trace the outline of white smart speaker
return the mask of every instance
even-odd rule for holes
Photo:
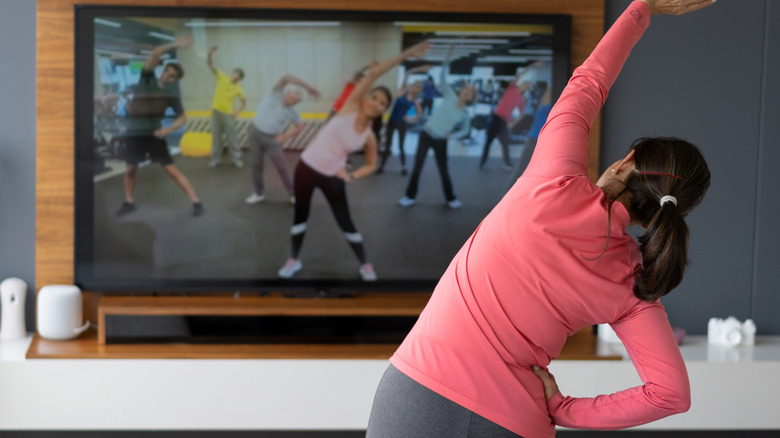
[[[37,296],[37,331],[44,338],[52,340],[67,340],[76,338],[90,326],[90,321],[84,322],[82,311],[82,297],[80,289],[74,285],[49,285],[41,288]]]
[[[26,337],[25,314],[25,302],[27,290],[27,284],[22,280],[18,278],[9,278],[0,283],[0,303],[2,314],[2,319],[0,323],[0,339],[17,339]]]

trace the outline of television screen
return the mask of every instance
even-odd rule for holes
[[[570,16],[555,15],[483,14],[85,6],[76,7],[76,284],[88,291],[249,291],[294,290],[430,291],[464,242],[522,171],[544,111],[561,92],[569,73]]]

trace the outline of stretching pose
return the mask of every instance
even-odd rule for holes
[[[313,192],[317,187],[321,190],[330,206],[338,224],[361,264],[359,272],[363,281],[373,281],[377,278],[372,265],[367,262],[362,237],[353,224],[346,196],[345,183],[367,176],[375,170],[377,154],[376,138],[371,129],[372,121],[384,113],[392,100],[392,95],[388,89],[381,86],[370,88],[376,79],[393,67],[408,58],[422,55],[431,44],[425,42],[416,45],[395,56],[374,65],[363,80],[358,83],[342,108],[334,118],[323,126],[303,153],[295,170],[294,185],[296,200],[293,224],[291,229],[292,255],[278,272],[279,277],[289,278],[302,268],[300,252],[307,226]],[[347,155],[364,148],[365,162],[363,166],[353,171],[346,170]]]
[[[433,437],[467,436],[544,438],[555,436],[555,426],[591,429],[616,429],[640,425],[690,408],[690,388],[685,366],[667,317],[659,300],[681,282],[687,257],[688,231],[684,218],[702,199],[711,181],[706,163],[696,146],[675,138],[647,138],[636,141],[627,156],[611,165],[594,185],[587,176],[589,129],[632,48],[649,25],[651,13],[682,13],[707,7],[712,0],[637,0],[621,15],[582,66],[578,67],[550,114],[526,172],[472,234],[444,274],[419,319],[395,354],[378,388],[368,426],[367,438],[420,436]],[[546,367],[560,352],[568,335],[597,323],[610,323],[624,344],[645,385],[593,398],[563,397]],[[642,225],[646,230],[637,243],[627,230],[630,225]]]
[[[161,165],[163,169],[182,189],[193,204],[192,214],[197,217],[203,213],[203,207],[189,181],[174,164],[165,137],[178,129],[186,123],[186,117],[176,84],[184,76],[184,69],[177,63],[167,63],[159,79],[155,75],[154,70],[159,63],[162,55],[172,49],[186,49],[192,45],[192,37],[188,35],[178,38],[173,42],[156,47],[147,58],[141,73],[139,83],[130,90],[132,94],[126,109],[128,115],[126,119],[127,131],[124,183],[125,200],[116,213],[117,216],[123,216],[136,210],[134,195],[137,180],[138,164],[148,159]],[[177,117],[168,127],[162,127],[161,123],[168,107],[173,109]]]
[[[354,73],[352,78],[346,83],[336,100],[334,101],[326,119],[326,123],[332,119],[341,109],[359,82],[365,78],[371,68],[377,64],[376,61],[363,67]],[[380,115],[371,121],[371,129],[377,140],[377,148],[380,138],[380,133],[383,126],[382,115]]]
[[[422,88],[422,102],[421,106],[424,114],[424,116],[428,116],[432,113],[434,100],[438,96],[440,96],[432,77],[429,75],[427,75],[426,79],[423,83]]]
[[[490,148],[494,139],[498,139],[501,145],[505,170],[512,170],[512,164],[509,155],[510,133],[515,124],[522,120],[526,104],[524,93],[531,87],[531,82],[527,81],[519,83],[530,67],[520,71],[509,84],[503,95],[499,100],[492,114],[490,123],[487,129],[487,133],[479,166],[483,168],[487,160]],[[520,115],[513,119],[511,114],[516,107],[520,111]]]
[[[423,116],[422,109],[418,97],[422,89],[422,83],[416,82],[407,86],[408,75],[420,71],[427,71],[431,66],[421,66],[407,71],[403,79],[401,88],[396,93],[397,97],[393,105],[389,119],[385,129],[385,147],[382,155],[382,159],[377,171],[378,174],[382,173],[385,164],[390,154],[394,132],[398,130],[399,142],[399,156],[401,164],[401,174],[406,175],[404,144],[408,123],[420,120]],[[415,108],[415,117],[407,116],[408,111],[413,107]]]
[[[294,88],[285,88],[290,85],[304,88],[314,98],[320,98],[319,90],[298,78],[290,75],[284,75],[275,85],[271,93],[264,97],[258,105],[255,116],[249,130],[249,142],[251,158],[252,179],[254,191],[245,201],[251,205],[265,200],[263,175],[264,157],[267,153],[289,194],[291,204],[295,202],[292,177],[285,162],[281,145],[290,138],[294,137],[303,129],[304,125],[295,107],[302,99],[302,93]],[[285,131],[286,127],[291,120],[293,124]]]
[[[546,122],[547,118],[552,107],[551,100],[551,87],[547,87],[540,100],[539,105],[534,113],[533,123],[526,137],[521,154],[509,179],[508,188],[510,188],[522,174],[528,166],[538,141],[538,137],[542,128]]]
[[[246,99],[242,88],[238,84],[244,77],[244,71],[237,67],[229,77],[214,66],[213,55],[217,50],[216,45],[209,48],[207,61],[208,66],[216,77],[217,82],[212,105],[212,145],[210,167],[217,167],[220,163],[222,152],[222,137],[224,132],[227,138],[229,150],[235,167],[242,168],[243,164],[237,138],[236,120],[246,105]],[[238,108],[234,109],[234,102],[237,98],[240,102]]]
[[[353,75],[345,84],[336,100],[333,103],[331,109],[328,114],[326,121],[328,121],[334,117],[341,109],[360,81],[365,77],[372,67],[376,65],[376,61],[359,69]]]
[[[413,171],[406,190],[406,195],[398,201],[400,206],[407,207],[414,205],[421,171],[429,149],[433,149],[442,184],[447,205],[454,210],[463,207],[461,202],[454,193],[448,168],[447,151],[447,143],[450,138],[459,138],[468,133],[470,126],[470,117],[465,107],[472,104],[476,97],[476,91],[473,85],[466,83],[457,94],[446,81],[449,63],[449,56],[444,62],[442,67],[439,88],[443,96],[443,101],[433,112],[420,133],[415,159]]]

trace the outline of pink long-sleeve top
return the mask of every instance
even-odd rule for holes
[[[622,203],[614,202],[609,213],[605,193],[587,178],[588,131],[630,51],[650,22],[648,5],[635,0],[611,28],[584,64],[576,70],[552,111],[540,135],[534,156],[525,173],[470,237],[449,265],[421,316],[391,360],[400,371],[431,390],[524,437],[530,438],[555,436],[554,425],[591,429],[617,429],[638,425],[689,409],[690,391],[686,369],[662,304],[640,301],[632,291],[641,256],[635,241],[627,232],[630,217]],[[563,397],[559,392],[546,402],[541,382],[532,371],[532,365],[544,367],[558,356],[568,336],[595,323],[610,323],[624,344],[644,385],[611,394],[588,398]]]

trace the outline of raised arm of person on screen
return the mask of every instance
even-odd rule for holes
[[[421,72],[424,73],[428,71],[431,67],[430,65],[423,65],[407,70],[404,75],[401,84],[399,88],[396,92],[396,96],[399,96],[407,92],[409,88],[408,79],[412,74]]]
[[[394,56],[381,61],[372,65],[365,75],[363,79],[359,81],[339,112],[340,114],[344,114],[356,111],[359,107],[363,98],[373,85],[376,80],[392,68],[406,59],[420,56],[425,53],[431,45],[431,43],[424,41],[413,46]]]
[[[281,77],[274,86],[273,93],[284,93],[281,98],[284,106],[289,107],[295,106],[301,100],[302,96],[300,92],[295,90],[284,92],[286,85],[293,85],[305,89],[309,95],[316,99],[320,99],[320,93],[318,89],[304,80],[289,74]],[[287,127],[285,131],[276,136],[275,141],[280,144],[285,142],[289,139],[295,137],[298,133],[302,131],[305,125],[302,121],[298,120],[297,122]]]
[[[439,108],[449,106],[460,109],[471,104],[476,97],[476,89],[471,84],[465,84],[458,94],[449,83],[447,79],[449,72],[454,47],[452,47],[446,56],[442,63],[438,88],[444,101]],[[470,118],[467,112],[462,114],[461,120],[455,125],[455,129],[445,133],[445,138],[449,138],[458,139],[468,134],[470,130]]]
[[[287,74],[281,77],[274,86],[273,91],[281,91],[289,84],[298,86],[306,90],[308,94],[312,96],[315,100],[320,98],[320,93],[318,89],[312,85],[305,81],[295,76]]]
[[[211,46],[209,49],[207,57],[207,64],[212,73],[216,75],[219,71],[216,67],[214,63],[213,58],[214,53],[218,50],[217,46]]]
[[[162,56],[170,50],[178,48],[182,49],[189,48],[192,44],[193,40],[191,34],[186,34],[178,37],[175,41],[155,47],[149,55],[144,65],[144,70],[154,70],[159,64]]]

